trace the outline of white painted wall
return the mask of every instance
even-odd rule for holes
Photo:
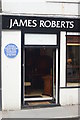
[[[72,2],[76,2],[74,3],[80,2],[80,0],[21,0],[18,2],[45,2],[49,1],[56,2],[70,2],[68,3]],[[16,0],[12,1],[14,0],[7,0],[7,2],[11,2],[9,1],[13,2],[16,2]],[[6,0],[3,1],[6,2]]]
[[[17,0],[12,1],[14,0],[2,0],[2,9],[3,13],[9,14],[10,12],[10,14],[13,13],[23,14],[23,13],[25,14],[38,15],[36,14],[41,15],[45,15],[43,14],[48,15],[54,15],[69,16],[75,16],[80,14],[79,11],[79,4],[77,2],[80,0],[73,0],[75,1],[69,0],[70,1],[65,0],[62,0],[63,4],[62,2],[61,4],[61,0],[51,0],[52,1],[48,0],[23,0],[17,1],[19,0],[15,1]],[[70,3],[71,2],[73,3]]]
[[[80,95],[79,97],[80,92],[80,88],[62,88],[64,89],[60,89],[60,104],[63,105],[69,105],[76,104],[80,104],[80,98],[79,100]]]
[[[45,0],[47,1],[58,2],[67,2],[71,3],[72,2],[76,2],[74,3],[80,2],[80,0]]]
[[[2,65],[1,67],[2,71],[2,110],[12,110],[21,109],[21,32],[19,31],[12,31],[6,30],[8,31],[2,31],[2,46],[1,51],[2,49],[1,53],[2,57],[1,55]],[[14,44],[18,47],[19,51],[17,56],[14,58],[8,58],[4,53],[4,49],[7,44],[10,44],[8,43],[12,43]]]

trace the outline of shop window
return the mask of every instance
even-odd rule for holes
[[[73,35],[75,36],[69,35],[67,37],[67,86],[80,86],[80,36],[78,35]]]

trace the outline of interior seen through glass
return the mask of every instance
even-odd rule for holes
[[[48,100],[47,98],[53,98],[49,100],[52,100],[54,98],[55,101],[55,88],[56,84],[55,86],[56,81],[55,74],[55,49],[49,48],[43,47],[45,48],[36,48],[28,47],[30,48],[25,48],[25,83],[24,81],[25,90],[24,97],[27,98],[35,98],[36,101],[36,98],[46,98],[46,100]]]
[[[79,56],[80,52],[80,36],[67,36],[67,86],[80,86],[80,54]]]

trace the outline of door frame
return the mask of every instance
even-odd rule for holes
[[[52,97],[47,97],[47,98],[40,98],[38,97],[38,98],[35,98],[33,97],[33,98],[24,98],[24,101],[43,101],[43,100],[53,100],[54,97],[54,94],[52,95]],[[26,48],[24,48],[24,50],[23,50],[23,61],[24,63],[23,63],[23,70],[24,72],[23,72],[23,79],[25,83],[25,50]],[[55,49],[53,48],[52,52],[55,54],[55,56],[54,55],[52,56],[53,57],[53,61],[54,61],[54,59],[55,59],[55,64],[57,64],[58,61],[58,57],[56,57],[56,53],[57,53],[56,47]],[[53,86],[54,86],[54,73],[52,74],[52,79],[53,79],[53,81],[52,81],[52,94],[54,92],[54,87]],[[56,82],[55,91],[57,93],[57,90],[56,89],[59,89],[57,88],[57,84],[58,82]],[[56,69],[55,76],[57,76],[58,75],[57,69]],[[54,72],[54,62],[53,62],[53,72]],[[43,48],[43,46],[38,48]],[[24,89],[24,93],[25,93],[25,89]],[[36,48],[36,46],[33,47]],[[27,47],[27,46],[26,46]],[[46,48],[46,47],[45,47]],[[27,48],[28,49],[28,48]],[[57,54],[58,55],[58,54]],[[54,57],[55,57],[55,58]],[[57,77],[58,78],[58,77]],[[57,79],[58,80],[58,79]],[[56,96],[56,95],[55,95]],[[56,99],[56,98],[55,99]]]
[[[57,45],[46,45],[46,47],[49,47],[57,50],[54,51],[56,52],[55,55],[56,59],[55,64],[56,62],[56,86],[55,86],[56,88],[55,92],[56,90],[56,105],[59,105],[59,74],[60,72],[59,67],[60,69],[59,65],[59,61],[60,57],[59,59],[60,55],[59,57],[60,52],[59,48],[60,49],[59,39],[60,37],[59,38],[60,34],[58,33],[53,33],[51,34],[56,34],[57,36]],[[24,64],[23,63],[23,57],[22,60],[22,86],[23,84],[22,89],[22,106],[25,106],[24,96],[23,92],[24,94],[24,73],[25,73],[23,69]],[[22,34],[22,40],[23,38],[22,47],[22,58],[23,56],[23,49],[26,47],[36,47],[37,48],[45,46],[43,45],[44,46],[41,45],[37,45],[35,46],[36,45],[32,46],[27,45],[29,46],[24,45],[24,34],[28,34],[25,32],[23,33]],[[37,101],[44,101],[45,99],[44,100],[42,99],[43,100],[37,99]],[[52,98],[48,100],[50,100],[54,97],[50,97]],[[39,34],[43,34],[43,33],[39,33]],[[49,34],[47,33],[45,33],[45,34]],[[33,33],[36,34],[38,33]],[[31,34],[31,33],[30,32],[30,34]],[[35,99],[34,100],[35,102]],[[43,104],[43,106],[44,106],[44,105]]]

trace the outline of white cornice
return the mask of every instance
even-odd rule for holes
[[[40,17],[55,17],[59,18],[57,17],[64,18],[80,18],[80,16],[78,15],[66,15],[54,14],[38,14],[32,13],[34,14],[28,13],[29,14],[25,13],[12,13],[6,12],[2,12],[0,15],[6,15],[19,16],[33,16],[37,17],[35,16]]]

